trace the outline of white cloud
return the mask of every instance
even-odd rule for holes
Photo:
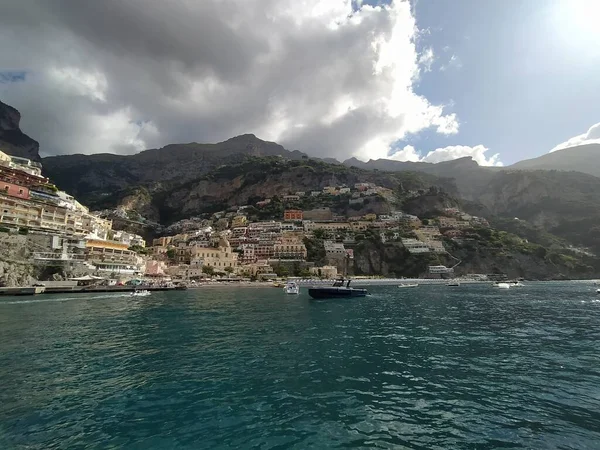
[[[573,137],[566,141],[554,147],[550,152],[551,152],[581,145],[596,143],[600,144],[600,123],[591,126],[586,133]]]
[[[195,2],[184,0],[144,0],[84,2],[76,0],[33,0],[26,2],[8,2],[0,16],[0,66],[26,70],[26,82],[0,84],[0,98],[22,111],[24,131],[40,142],[44,153],[130,152],[177,142],[214,142],[247,132],[314,155],[343,158],[355,155],[370,158],[385,157],[392,143],[428,128],[445,135],[458,133],[459,118],[413,91],[421,70],[430,69],[434,56],[430,48],[419,54],[414,43],[419,33],[408,1],[394,0],[390,5],[372,6],[352,0],[206,0]]]
[[[388,158],[399,161],[406,161],[417,162],[421,161],[421,157],[414,147],[410,145],[406,145],[403,149],[399,150]]]
[[[453,54],[448,61],[448,62],[440,66],[440,71],[446,71],[451,69],[455,69],[458,70],[462,68],[462,63],[460,59],[457,55]]]
[[[503,166],[499,154],[494,154],[488,157],[486,153],[490,150],[482,145],[477,145],[473,147],[461,145],[449,146],[431,151],[422,157],[412,146],[408,145],[401,150],[393,154],[388,158],[400,161],[406,161],[436,163],[453,160],[464,157],[470,157],[482,166]]]
[[[426,72],[430,72],[431,70],[432,65],[435,59],[434,53],[433,49],[430,47],[425,50],[422,53],[419,58],[419,64],[424,68],[422,69]]]

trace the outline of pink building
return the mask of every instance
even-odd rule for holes
[[[0,181],[0,192],[6,195],[23,199],[29,199],[29,189],[26,187],[7,182],[3,181]]]

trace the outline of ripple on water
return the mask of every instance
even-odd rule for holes
[[[291,301],[278,290],[221,290],[157,293],[141,302],[120,296],[58,297],[0,301],[0,397],[0,448],[274,448],[378,447],[383,448],[596,448],[600,438],[600,307],[589,285],[580,283],[529,283],[526,288],[502,293],[487,286],[467,286],[450,290],[442,286],[408,291],[374,286],[372,297],[354,301],[311,302],[304,294]]]

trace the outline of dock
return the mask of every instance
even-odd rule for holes
[[[45,291],[45,287],[2,287],[0,290],[0,296],[26,296],[30,295],[43,294]]]

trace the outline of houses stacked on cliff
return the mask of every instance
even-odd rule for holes
[[[134,274],[143,272],[143,259],[130,247],[143,248],[146,244],[140,236],[124,232],[113,233],[112,222],[93,214],[72,196],[60,190],[47,178],[42,175],[42,167],[40,163],[23,158],[12,156],[0,151],[0,231],[7,234],[16,233],[28,236],[28,241],[35,250],[32,255],[38,264],[61,264],[77,266],[94,272]]]

